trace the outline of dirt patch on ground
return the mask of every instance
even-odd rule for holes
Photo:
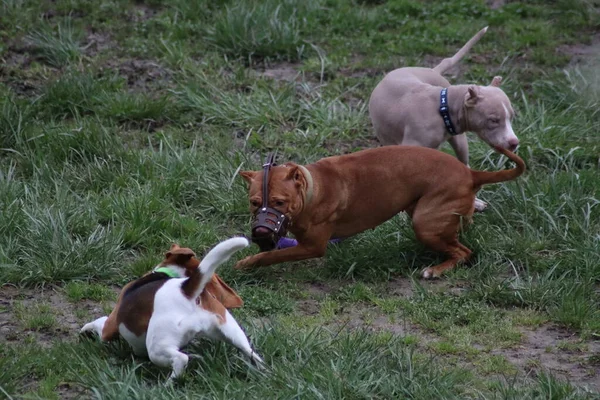
[[[519,370],[522,378],[532,379],[542,372],[548,372],[577,386],[592,391],[600,391],[600,340],[582,340],[577,334],[553,324],[547,324],[536,329],[519,327],[523,336],[519,344],[509,348],[501,348],[488,351],[481,345],[474,345],[475,349],[482,352],[479,357],[499,355]],[[411,322],[409,318],[401,313],[386,314],[378,307],[368,302],[358,302],[337,305],[335,309],[327,311],[334,313],[333,321],[324,326],[331,331],[346,330],[365,330],[378,333],[389,333],[402,337],[411,336],[417,338],[415,344],[420,350],[428,353],[432,353],[432,345],[441,340],[438,336]],[[303,288],[310,293],[310,299],[304,299],[296,302],[296,308],[301,314],[309,316],[317,315],[322,312],[320,300],[329,295],[335,293],[338,288],[321,283],[310,283]],[[398,277],[391,280],[380,288],[386,296],[410,298],[415,294],[415,288],[410,279]],[[459,294],[469,285],[465,282],[449,282],[444,280],[420,281],[428,290],[453,292]],[[459,355],[459,360],[453,360],[466,369],[474,368],[472,359],[467,356],[463,357]],[[432,355],[443,358],[445,356],[434,352]]]
[[[132,6],[128,12],[127,16],[127,20],[134,23],[144,22],[153,18],[159,13],[159,10],[139,2]]]
[[[82,300],[70,303],[58,287],[48,287],[41,289],[23,289],[10,286],[1,286],[0,291],[0,342],[21,342],[32,336],[36,342],[44,346],[48,346],[57,339],[74,339],[83,323],[102,315],[103,309],[100,303],[87,300]],[[29,318],[40,305],[48,306],[54,322],[41,328],[27,326],[26,318],[19,318],[17,307]]]
[[[487,0],[486,3],[491,9],[496,9],[500,8],[505,5],[508,1],[506,0]]]
[[[261,77],[267,78],[279,81],[285,81],[289,82],[302,80],[302,73],[298,70],[301,64],[295,63],[284,62],[267,66],[259,70],[255,70],[256,74]]]
[[[133,59],[117,59],[115,60],[109,60],[101,69],[107,73],[117,73],[125,78],[130,91],[137,91],[141,92],[146,91],[150,88],[155,89],[160,88],[173,87],[174,83],[171,79],[171,73],[165,68],[155,61],[151,60]]]
[[[93,57],[102,52],[112,49],[116,48],[117,44],[112,38],[110,34],[106,32],[102,32],[90,31],[86,37],[86,43],[83,47],[84,54],[88,56]]]
[[[570,65],[575,65],[585,63],[587,63],[596,59],[600,62],[600,33],[592,35],[591,44],[583,44],[579,43],[570,45],[564,45],[557,47],[557,52],[567,55],[571,57]]]
[[[26,48],[14,45],[10,45],[0,59],[0,81],[8,86],[18,95],[28,96],[34,94],[36,89],[41,85],[36,80],[25,77],[23,73],[29,66],[34,58],[28,53]]]
[[[528,376],[534,376],[543,370],[548,371],[555,375],[569,380],[575,385],[596,391],[600,391],[600,341],[583,341],[576,335],[563,328],[550,324],[534,330],[528,329],[522,329],[523,339],[519,346],[508,349],[494,350],[491,354],[499,354],[503,356],[512,364],[516,366]]]

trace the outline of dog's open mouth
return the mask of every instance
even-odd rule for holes
[[[269,172],[271,167],[274,166],[274,154],[270,152],[264,165],[262,200],[263,198],[262,206],[255,212],[251,227],[251,238],[252,242],[257,244],[262,251],[269,251],[275,249],[280,239],[286,235],[289,221],[285,214],[275,209],[268,206],[268,192]]]

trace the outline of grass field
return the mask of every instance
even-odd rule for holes
[[[144,1],[0,0],[0,387],[0,398],[96,398],[100,399],[237,398],[591,399],[600,397],[600,17],[598,1],[368,0],[150,0]],[[478,196],[491,204],[462,235],[462,242],[475,251],[473,261],[432,282],[418,279],[421,269],[442,259],[419,244],[404,214],[329,249],[325,258],[241,272],[226,264],[217,272],[242,295],[246,305],[233,313],[269,366],[266,372],[257,371],[229,346],[198,340],[186,350],[202,357],[191,359],[186,374],[171,386],[162,385],[169,373],[133,356],[126,344],[78,340],[79,327],[111,310],[120,286],[155,266],[173,241],[202,253],[224,238],[250,232],[246,190],[237,170],[258,168],[267,151],[277,149],[281,160],[309,163],[323,157],[378,146],[365,108],[372,89],[388,70],[407,65],[432,66],[455,51],[486,24],[491,28],[451,78],[451,82],[488,84],[494,75],[504,76],[503,87],[518,113],[514,125],[529,172],[515,181],[486,187]],[[506,161],[475,137],[471,138],[471,167],[498,170]],[[237,257],[257,252],[255,246]]]

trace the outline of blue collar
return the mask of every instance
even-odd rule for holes
[[[440,106],[439,111],[448,132],[453,136],[458,134],[455,129],[450,117],[448,99],[447,88],[442,88],[440,95]]]

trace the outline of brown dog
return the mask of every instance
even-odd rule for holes
[[[508,150],[499,147],[495,149],[517,164],[515,169],[492,172],[471,170],[451,155],[429,148],[396,145],[365,150],[350,154],[325,158],[304,167],[291,163],[271,168],[270,172],[268,205],[285,214],[290,220],[288,228],[298,240],[298,246],[260,253],[243,259],[236,264],[236,268],[264,266],[287,261],[295,261],[324,256],[328,239],[348,237],[377,226],[404,210],[411,216],[417,238],[432,249],[447,254],[449,259],[439,265],[425,269],[422,274],[424,278],[439,277],[444,271],[469,258],[471,251],[458,241],[458,231],[462,221],[469,222],[474,210],[475,195],[482,185],[512,180],[521,175],[525,169],[524,160]],[[249,184],[250,211],[255,212],[262,203],[262,171],[241,171],[241,175]],[[264,235],[270,234],[265,228]]]

